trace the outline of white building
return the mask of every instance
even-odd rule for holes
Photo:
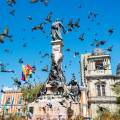
[[[113,75],[112,73],[111,64],[111,59],[109,54],[105,54],[100,48],[96,48],[91,54],[82,54],[81,57],[81,86],[82,84],[81,91],[81,102],[80,100],[82,107],[82,113],[84,117],[89,117],[94,118],[97,114],[98,106],[105,107],[106,107],[113,112],[114,111],[116,110],[116,96],[114,92],[112,90],[112,84],[113,86],[116,82],[120,82],[120,78],[119,74],[120,70],[120,65],[118,66],[117,71],[118,74],[117,75]]]

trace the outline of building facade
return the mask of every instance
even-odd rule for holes
[[[22,113],[23,101],[22,97],[22,93],[18,90],[16,89],[18,88],[12,88],[4,87],[1,92],[2,92],[1,101],[1,107],[0,112],[4,113],[2,114],[7,114],[11,113],[14,114],[18,113],[18,114]]]
[[[112,73],[111,64],[111,60],[110,55],[103,52],[102,49],[98,48],[97,48],[92,52],[94,53],[86,54],[82,54],[81,57],[81,93],[81,97],[82,103],[80,100],[82,107],[82,115],[85,117],[95,118],[97,115],[97,111],[99,107],[104,107],[108,108],[112,112],[116,110],[116,96],[112,89],[112,87],[116,82],[120,82],[120,78],[119,74],[113,75]],[[119,67],[118,69],[117,67],[118,71],[117,73],[119,73]]]

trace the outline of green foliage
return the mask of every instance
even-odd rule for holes
[[[112,90],[120,97],[120,82],[118,84],[117,82],[114,86],[113,84]]]
[[[23,100],[28,103],[33,102],[36,98],[37,100],[38,95],[39,97],[40,92],[44,86],[45,85],[38,83],[40,84],[32,85],[25,85],[21,87],[21,91],[23,95]]]
[[[120,82],[119,82],[117,83],[114,85],[113,84],[112,90],[116,93],[117,97],[116,98],[117,102],[116,103],[118,107],[116,113],[117,117],[118,115],[120,119]]]
[[[17,80],[19,79],[15,77],[12,77],[13,81],[13,85],[17,86],[21,91],[23,95],[23,99],[25,103],[27,102],[28,103],[33,102],[36,98],[37,100],[37,96],[38,97],[40,92],[44,86],[44,84],[40,83],[37,84],[37,82],[36,84],[34,79],[34,84],[30,83],[32,82],[26,81],[22,86],[21,81]]]
[[[109,117],[110,115],[110,113],[108,109],[103,107],[98,106],[98,110],[97,111],[98,117],[96,117],[100,120],[103,120]]]
[[[97,114],[99,115],[95,118],[93,119],[96,120],[120,120],[120,118],[116,113],[112,113],[106,108],[102,107],[98,107]]]
[[[23,108],[23,114],[24,112],[25,116],[27,116],[28,110],[28,103],[30,103],[36,100],[40,95],[41,90],[44,88],[44,84],[42,83],[36,83],[34,78],[34,82],[33,85],[31,81],[26,81],[23,85],[21,82],[18,78],[14,77],[12,77],[13,81],[13,85],[17,86],[19,89],[20,91],[21,89],[23,100],[23,105],[24,103],[22,110]],[[23,120],[25,119],[16,115],[15,114],[13,118],[13,115],[10,115],[8,120]],[[3,118],[0,119],[1,120]],[[14,118],[16,119],[13,119]]]

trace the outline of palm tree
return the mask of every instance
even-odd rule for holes
[[[13,78],[12,76],[13,81],[13,85],[17,86],[19,89],[21,86],[21,82],[17,79],[19,78]]]

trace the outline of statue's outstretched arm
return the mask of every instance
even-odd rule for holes
[[[61,22],[60,26],[63,30],[64,35],[66,32],[66,31],[63,25],[62,24]]]

